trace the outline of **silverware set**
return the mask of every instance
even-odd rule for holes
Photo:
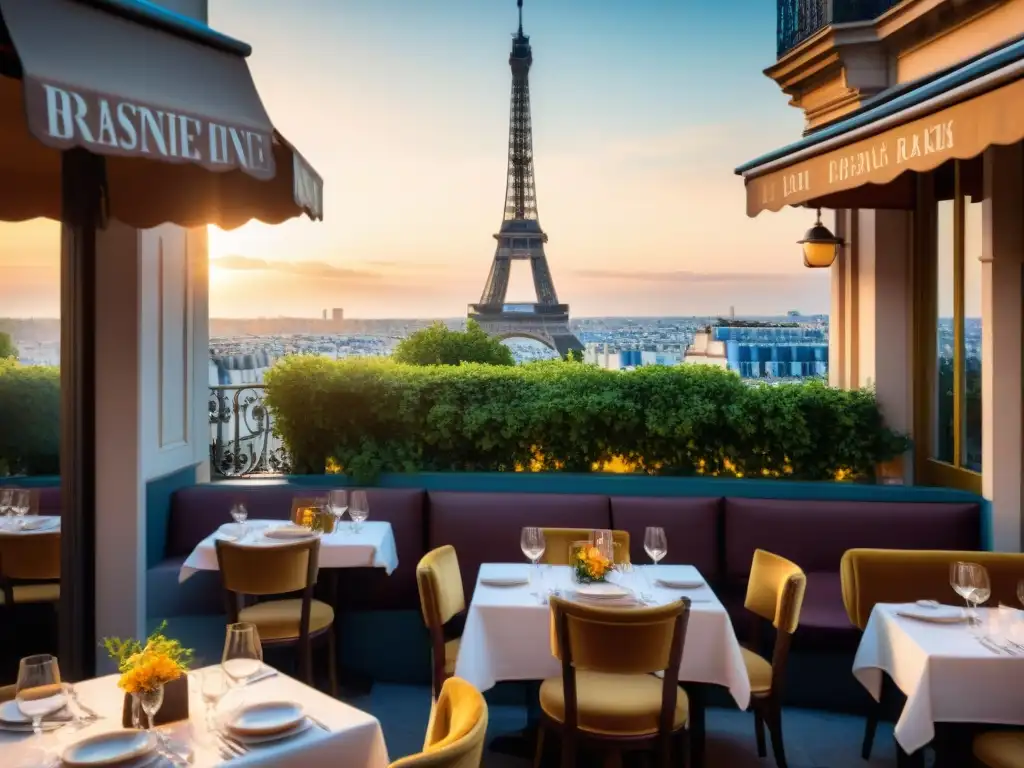
[[[245,755],[253,748],[230,735],[230,734],[218,729],[215,733],[218,746],[218,752],[224,760],[232,760]],[[306,714],[306,718],[315,727],[325,732],[330,732],[330,730],[323,722],[312,716]],[[286,736],[282,741],[292,737]]]
[[[1005,644],[1001,644],[991,637],[985,636],[978,636],[977,638],[980,644],[997,655],[1006,654],[1010,656],[1019,656],[1024,649],[1021,645],[1009,640],[1004,640]]]

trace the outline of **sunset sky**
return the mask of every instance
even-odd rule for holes
[[[480,296],[489,267],[504,203],[510,76],[507,57],[516,22],[515,0],[211,0],[211,26],[252,44],[251,70],[273,121],[325,177],[325,222],[294,221],[274,228],[253,223],[231,233],[211,232],[211,315],[219,317],[317,316],[324,307],[343,307],[349,317],[455,317]],[[720,314],[734,304],[738,314],[827,311],[827,275],[803,269],[795,242],[814,218],[805,210],[745,218],[742,181],[731,173],[736,164],[800,137],[801,115],[761,70],[775,59],[775,6],[763,0],[730,0],[729,4],[679,0],[526,0],[524,27],[535,49],[531,83],[538,204],[556,288],[575,316]],[[58,228],[52,223],[0,225],[0,316],[57,316]],[[533,300],[526,264],[516,264],[508,299]]]

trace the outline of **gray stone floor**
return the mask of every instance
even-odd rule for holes
[[[861,718],[812,710],[786,709],[784,723],[787,756],[790,768],[895,768],[896,762],[890,725],[881,725],[876,739],[875,754],[870,762],[861,761],[859,752],[865,723]],[[352,704],[372,713],[382,722],[391,760],[416,752],[421,748],[430,706],[430,690],[424,687],[376,684],[368,696],[352,700]],[[711,708],[707,714],[707,768],[775,768],[771,757],[761,760],[757,757],[751,714],[734,710]],[[489,739],[501,733],[513,732],[525,725],[525,712],[522,706],[492,705],[490,709]],[[488,768],[522,768],[530,765],[530,761],[487,752],[482,764]]]

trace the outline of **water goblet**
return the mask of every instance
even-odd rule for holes
[[[12,505],[12,509],[17,521],[17,527],[20,531],[25,527],[24,518],[29,512],[31,505],[31,499],[30,492],[25,489],[19,489],[14,492],[14,500]]]
[[[10,488],[0,488],[0,517],[4,522],[4,527],[7,527],[9,519],[13,512],[14,489]]]
[[[978,605],[988,600],[991,594],[991,588],[987,570],[978,563],[959,561],[951,564],[950,575],[950,582],[955,592],[963,598],[967,604],[968,622],[972,626],[978,623],[976,609]]]
[[[164,699],[165,690],[163,685],[159,685],[151,689],[139,691],[136,695],[137,696],[142,710],[146,717],[146,730],[154,732],[154,718],[156,714],[162,706]],[[158,741],[163,745],[164,743],[161,734],[157,733]]]
[[[353,532],[357,533],[361,530],[362,524],[369,516],[369,506],[367,497],[365,491],[353,491],[351,498],[351,502],[348,511],[353,524]]]
[[[65,708],[68,703],[67,691],[62,683],[57,659],[51,655],[33,655],[20,660],[16,686],[16,704],[20,712],[30,719],[35,739],[42,748],[44,742],[42,727],[43,720]],[[47,748],[41,749],[48,760],[52,755]]]
[[[663,528],[659,527],[647,527],[645,531],[644,545],[645,551],[652,561],[652,564],[656,566],[658,562],[666,556],[667,552],[667,539]]]
[[[328,497],[328,504],[331,512],[335,519],[335,531],[341,532],[341,522],[348,508],[348,498],[347,491],[343,489],[330,490]]]
[[[532,566],[531,571],[531,579],[537,572],[537,565],[546,548],[546,544],[543,532],[540,528],[534,527],[523,527],[521,533],[521,549],[526,557],[530,560]],[[534,594],[540,594],[540,587]]]
[[[243,540],[246,536],[248,528],[246,524],[248,516],[248,511],[244,504],[240,503],[236,503],[231,507],[230,514],[235,523],[241,527],[241,534],[238,541]]]
[[[227,626],[225,644],[221,666],[223,671],[235,686],[239,687],[245,684],[261,671],[263,664],[262,648],[256,626],[246,621]]]
[[[205,721],[207,730],[212,730],[214,726],[214,713],[217,706],[228,690],[228,678],[223,669],[211,668],[198,672],[199,691],[205,706]]]

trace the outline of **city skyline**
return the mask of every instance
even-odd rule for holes
[[[455,0],[426,5],[405,0],[371,4],[298,0],[286,12],[268,0],[220,0],[211,6],[211,26],[254,44],[250,65],[270,115],[327,179],[325,223],[291,222],[274,228],[253,223],[233,232],[210,231],[211,317],[317,316],[324,307],[344,307],[348,317],[457,317],[477,299],[489,267],[504,194],[509,89],[508,48],[517,22],[514,0],[489,3]],[[780,101],[776,86],[758,71],[774,60],[773,7],[745,0],[727,18],[707,7],[664,0],[525,2],[524,30],[532,39],[535,62],[531,78],[539,208],[555,282],[576,316],[725,315],[731,306],[747,315],[828,311],[828,273],[804,270],[795,243],[813,217],[807,210],[746,219],[742,185],[731,171],[737,163],[786,141],[801,129],[801,113]],[[55,316],[58,310],[58,226],[47,221],[0,226],[0,316]],[[509,300],[532,299],[526,268],[512,271]],[[297,52],[292,39],[308,41]]]

